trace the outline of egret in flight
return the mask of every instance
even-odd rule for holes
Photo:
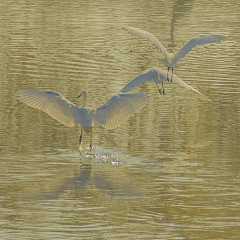
[[[52,91],[30,90],[19,90],[18,93],[18,99],[22,102],[34,108],[39,109],[45,112],[55,119],[68,127],[73,127],[78,124],[81,124],[81,134],[79,140],[80,145],[82,138],[82,129],[87,133],[91,133],[90,144],[90,148],[92,148],[92,131],[94,127],[102,126],[107,129],[114,129],[118,127],[125,122],[131,116],[136,112],[141,110],[144,107],[148,100],[146,96],[143,92],[127,93],[120,93],[114,96],[106,103],[100,107],[96,109],[86,108],[87,94],[84,90],[79,96],[83,97],[83,106],[84,107],[80,108],[75,104],[59,93]]]
[[[152,67],[152,68],[148,70],[144,73],[140,75],[128,83],[120,92],[125,93],[129,92],[130,91],[134,88],[148,81],[152,81],[158,84],[158,83],[163,85],[164,82],[168,82],[167,75],[168,77],[168,73],[165,71],[157,67]],[[173,73],[172,77],[172,81],[177,83],[189,90],[194,94],[200,99],[204,101],[211,101],[210,99],[192,87],[186,83],[181,79],[175,75]],[[161,94],[161,91],[158,87],[158,89]],[[163,88],[163,92],[164,94],[164,90]]]
[[[178,67],[179,67],[179,64],[177,64],[178,60],[182,58],[193,48],[197,45],[201,45],[211,43],[219,42],[227,38],[221,35],[210,35],[212,34],[206,35],[200,35],[196,36],[193,38],[182,47],[178,52],[174,53],[169,53],[159,40],[151,33],[147,31],[143,30],[139,28],[129,27],[124,27],[123,30],[124,30],[133,35],[134,35],[146,38],[153,42],[153,43],[158,49],[162,53],[165,55],[165,59],[159,59],[162,63],[168,67],[168,72],[169,74],[169,69],[172,68],[172,76],[173,74],[173,68]],[[168,80],[168,75],[167,78]]]

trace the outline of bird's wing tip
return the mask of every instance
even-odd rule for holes
[[[196,95],[197,97],[203,101],[206,101],[211,102],[213,101],[201,93],[196,91],[192,90],[192,93]]]

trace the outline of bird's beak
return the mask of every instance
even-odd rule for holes
[[[81,94],[77,97],[77,98],[81,97]]]

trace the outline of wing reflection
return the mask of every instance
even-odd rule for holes
[[[86,198],[88,192],[94,189],[98,191],[106,191],[108,195],[115,196],[119,195],[124,196],[138,196],[144,194],[144,187],[140,187],[139,179],[128,173],[128,169],[111,163],[117,163],[114,157],[107,160],[97,154],[88,154],[80,157],[79,166],[73,165],[64,168],[64,173],[61,169],[57,173],[44,177],[38,177],[34,180],[29,188],[22,192],[19,197],[21,201],[37,200],[66,199],[79,198],[83,200]]]
[[[195,0],[178,0],[174,3],[173,8],[171,24],[171,29],[170,31],[172,43],[171,47],[175,46],[174,45],[174,36],[175,26],[177,22],[178,21],[190,15],[194,1]]]

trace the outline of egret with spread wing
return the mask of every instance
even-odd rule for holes
[[[204,35],[200,35],[196,36],[193,38],[182,47],[178,52],[174,53],[169,53],[160,41],[151,33],[147,31],[143,30],[139,28],[129,27],[125,27],[124,30],[133,35],[140,36],[148,39],[153,42],[153,43],[160,51],[162,53],[165,55],[165,59],[159,59],[162,63],[168,67],[168,73],[170,68],[172,68],[172,75],[173,73],[173,68],[178,67],[180,66],[177,63],[179,59],[183,58],[191,49],[198,45],[201,45],[211,43],[219,42],[227,38],[221,35],[210,35],[212,34]],[[168,80],[168,75],[167,78]]]
[[[129,92],[129,91],[138,86],[148,81],[152,81],[158,84],[158,83],[163,85],[164,82],[168,82],[167,76],[168,74],[167,72],[157,67],[152,67],[152,68],[148,70],[144,73],[140,75],[128,83],[120,92],[125,93]],[[179,84],[189,90],[194,94],[200,99],[204,101],[211,101],[210,99],[192,87],[190,86],[181,79],[175,75],[173,74],[172,78],[173,82],[175,82]],[[160,88],[159,91],[161,91]],[[163,91],[164,93],[164,88]]]
[[[114,129],[118,127],[125,122],[131,116],[136,112],[141,110],[146,104],[148,99],[143,92],[127,93],[120,93],[114,96],[106,103],[100,107],[96,109],[86,108],[87,94],[84,90],[79,96],[83,96],[83,107],[79,108],[76,104],[72,102],[59,93],[51,91],[29,90],[20,90],[18,93],[18,99],[22,102],[34,108],[39,109],[45,112],[55,119],[68,127],[73,127],[78,124],[81,124],[81,134],[79,140],[80,145],[82,138],[82,129],[87,133],[91,133],[90,148],[92,148],[92,131],[94,127],[102,126],[107,129]]]

